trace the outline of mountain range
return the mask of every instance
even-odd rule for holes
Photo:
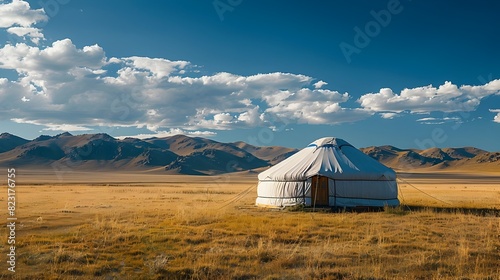
[[[131,138],[117,139],[105,134],[93,134],[73,135],[67,132],[54,136],[43,135],[30,141],[8,133],[0,134],[0,166],[10,167],[43,168],[67,168],[83,170],[157,170],[169,174],[211,175],[231,172],[248,171],[260,171],[283,160],[298,151],[297,149],[277,146],[259,147],[243,142],[223,143],[204,138],[178,135],[168,137],[143,139]],[[469,170],[500,171],[500,153],[485,151],[474,147],[452,148],[432,148],[424,150],[412,149],[402,149],[391,146],[373,146],[359,149],[384,164],[399,171],[406,171],[418,169],[443,170]]]
[[[209,175],[250,170],[270,166],[295,153],[297,149],[281,147],[258,147],[243,142],[223,143],[204,138],[179,135],[169,137],[142,139],[133,138],[117,139],[105,134],[93,134],[73,135],[67,132],[54,136],[43,135],[30,141],[8,133],[1,133],[0,138],[0,166],[38,168],[69,168],[83,170],[109,170],[113,169],[130,170],[141,170],[162,169],[168,174]]]
[[[360,148],[361,151],[382,163],[398,171],[424,170],[435,171],[441,170],[479,171],[500,171],[500,152],[490,152],[473,147],[449,148],[431,148],[423,150],[415,149],[402,149],[391,146],[370,146],[372,147]]]

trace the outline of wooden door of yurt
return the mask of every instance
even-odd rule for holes
[[[328,206],[329,204],[328,178],[326,177],[317,175],[317,176],[312,177],[311,186],[311,192],[312,206]]]

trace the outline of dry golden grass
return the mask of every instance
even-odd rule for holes
[[[411,207],[388,209],[384,212],[340,213],[271,210],[254,207],[255,191],[252,187],[256,182],[254,177],[200,177],[174,176],[122,175],[107,176],[102,174],[91,177],[91,183],[85,183],[85,176],[69,178],[64,182],[35,184],[36,178],[25,175],[24,184],[17,186],[18,216],[16,279],[500,279],[500,221],[498,217],[500,210],[500,186],[487,180],[446,180],[406,178],[408,184],[401,184],[402,200]],[[7,264],[2,262],[4,267],[0,273],[0,278],[9,279],[13,276],[7,269]],[[437,200],[413,188],[409,184],[441,200]],[[7,236],[6,227],[1,227],[0,236]],[[7,252],[7,245],[2,241],[0,251]],[[6,193],[0,196],[5,206]],[[251,190],[245,195],[239,195],[246,190]]]

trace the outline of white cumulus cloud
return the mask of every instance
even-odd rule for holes
[[[14,34],[20,37],[29,37],[32,42],[36,44],[39,44],[40,40],[44,40],[44,36],[41,31],[41,29],[32,27],[11,27],[7,29],[8,34],[9,33]]]
[[[364,109],[380,112],[388,112],[399,113],[403,111],[409,111],[413,113],[426,113],[436,111],[447,112],[470,111],[475,110],[480,103],[481,99],[487,96],[500,93],[500,80],[494,80],[484,85],[476,86],[463,85],[459,87],[451,82],[446,82],[437,88],[431,85],[422,87],[412,88],[406,88],[398,94],[393,92],[391,88],[383,88],[377,93],[369,93],[361,96],[358,101]]]
[[[399,116],[397,113],[380,113],[381,117],[385,119],[392,119]]]
[[[190,63],[186,61],[172,61],[165,59],[159,58],[155,58],[141,57],[133,56],[135,57],[130,57],[122,59],[128,65],[138,69],[151,71],[150,72],[159,78],[167,77],[175,71],[181,71]]]
[[[55,41],[51,46],[44,48],[30,46],[24,43],[13,45],[8,44],[0,49],[0,68],[14,70],[20,75],[19,83],[33,91],[44,93],[49,89],[56,91],[67,83],[74,82],[81,76],[95,74],[91,71],[99,69],[105,64],[106,60],[103,49],[97,45],[89,46],[79,49],[74,45],[70,39],[63,39],[65,40]]]
[[[189,134],[195,131],[224,130],[264,126],[277,127],[284,123],[315,124],[336,124],[363,120],[377,113],[383,118],[392,119],[405,110],[414,113],[470,111],[477,107],[482,98],[499,92],[500,84],[498,79],[481,86],[457,86],[449,82],[437,87],[429,86],[403,90],[399,95],[386,88],[377,93],[364,94],[358,101],[361,107],[351,107],[344,105],[353,98],[348,94],[318,86],[314,78],[299,74],[275,72],[250,75],[241,75],[225,72],[201,75],[193,64],[187,61],[175,61],[159,58],[137,57],[114,58],[108,59],[103,49],[98,45],[78,47],[68,38],[54,42],[46,47],[32,46],[22,43],[14,45],[7,44],[0,49],[0,68],[17,71],[18,79],[0,78],[0,117],[41,125],[54,130],[66,127],[76,130],[84,130],[89,127],[106,126],[146,128],[155,133],[179,129]],[[454,121],[442,119],[425,121],[432,122]]]
[[[499,123],[500,123],[500,109],[490,109],[489,111],[493,113],[497,113],[493,120],[494,122]]]
[[[30,5],[28,2],[20,0],[14,0],[9,3],[0,3],[0,28],[6,28],[8,33],[24,38],[28,37],[32,43],[37,44],[44,39],[44,36],[41,29],[34,27],[35,23],[46,22],[48,17],[43,9],[31,9]]]
[[[45,13],[43,9],[32,10],[29,3],[25,1],[18,0],[14,0],[9,3],[0,3],[0,28],[7,28],[12,26],[16,26],[29,27],[36,23],[41,22],[47,21],[48,17]]]
[[[321,80],[313,84],[316,89],[322,88],[324,86],[328,84],[328,83]]]
[[[0,100],[9,100],[0,106],[0,110],[10,112],[2,115],[27,123],[46,124],[47,129],[60,129],[56,125],[74,125],[73,130],[83,130],[90,126],[144,127],[156,132],[176,128],[186,131],[223,130],[261,126],[272,126],[279,122],[289,122],[319,124],[331,124],[354,121],[371,116],[368,110],[343,108],[342,104],[350,99],[349,94],[315,87],[312,77],[298,74],[275,72],[245,76],[224,72],[201,76],[190,62],[144,57],[107,58],[103,49],[98,45],[76,47],[69,38],[54,42],[48,47],[30,46],[24,43],[14,45],[8,44],[0,48],[0,68],[13,70],[18,73],[18,80],[1,79]]]

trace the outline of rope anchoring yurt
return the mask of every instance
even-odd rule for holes
[[[316,140],[300,151],[258,175],[258,183],[256,205],[267,207],[283,207],[300,205],[316,207],[374,207],[395,206],[399,205],[396,173],[391,169],[365,154],[342,139],[331,137],[327,137]]]

